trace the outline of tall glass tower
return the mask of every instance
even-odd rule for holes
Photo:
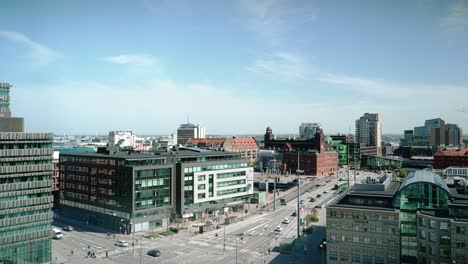
[[[11,118],[9,108],[9,90],[11,86],[5,83],[0,83],[0,111],[3,115],[0,119],[0,263],[51,263],[51,238],[52,206],[53,198],[51,192],[53,184],[53,172],[52,157],[53,153],[52,144],[53,135],[49,133],[25,133],[22,128],[22,118]],[[16,121],[21,121],[21,126],[15,125]]]

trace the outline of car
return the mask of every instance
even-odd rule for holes
[[[280,232],[284,229],[283,226],[279,225],[275,228],[275,230],[273,231]]]
[[[304,204],[306,202],[304,200],[300,200],[300,204]]]
[[[127,242],[123,240],[118,240],[115,244],[116,246],[123,247],[128,247],[128,242]]]
[[[292,221],[288,218],[285,218],[282,222],[284,224],[288,224]]]
[[[161,253],[160,252],[158,249],[153,249],[149,251],[148,251],[147,255],[154,257],[159,257]]]
[[[294,217],[298,214],[295,212],[295,211],[290,215]]]
[[[326,190],[323,192],[325,194],[329,192],[330,191]]]
[[[317,194],[316,198],[317,196],[317,198],[321,197],[321,194]]]
[[[71,226],[64,226],[63,229],[65,231],[72,231],[75,229]]]
[[[310,198],[310,202],[315,202],[317,200],[314,198]]]

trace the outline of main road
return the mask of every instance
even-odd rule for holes
[[[161,263],[254,263],[261,263],[268,262],[277,252],[269,254],[268,252],[281,243],[290,242],[297,237],[297,218],[290,215],[297,209],[296,189],[279,194],[275,211],[271,201],[265,209],[252,212],[245,216],[241,221],[228,225],[220,225],[219,229],[207,232],[203,234],[194,235],[188,231],[182,231],[177,235],[170,237],[163,237],[152,240],[144,238],[137,234],[135,238],[135,247],[131,246],[133,240],[131,236],[118,236],[114,239],[107,238],[106,234],[91,232],[86,232],[79,229],[72,232],[64,232],[65,238],[58,241],[53,240],[53,251],[58,263],[66,262],[73,263],[152,263],[156,260]],[[306,210],[309,210],[336,195],[331,190],[339,179],[335,176],[327,177],[301,177],[301,195],[300,199],[305,201]],[[114,245],[116,239],[124,239],[128,241],[130,246],[126,248],[120,248]],[[155,248],[161,250],[161,256],[156,259],[147,255],[148,250]],[[85,258],[88,247],[99,253],[96,259]],[[280,205],[279,200],[282,198],[287,200],[287,205]],[[274,230],[278,225],[282,225],[284,229],[280,232]],[[357,180],[370,174],[361,172]],[[282,223],[286,217],[292,221],[288,224]],[[312,197],[316,198],[316,202],[309,202]],[[324,217],[319,221],[324,225]],[[73,256],[70,251],[74,250]],[[340,177],[344,177],[344,172]],[[318,193],[321,197],[317,198]]]

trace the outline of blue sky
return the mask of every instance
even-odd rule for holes
[[[2,21],[0,25],[0,81],[12,83],[12,110],[15,116],[25,116],[27,131],[49,131],[61,134],[103,134],[110,130],[133,130],[140,134],[169,134],[190,116],[191,121],[200,123],[207,127],[207,134],[262,133],[268,125],[277,133],[297,133],[300,122],[320,122],[327,133],[354,131],[354,121],[365,112],[381,112],[384,133],[398,133],[423,123],[425,119],[439,117],[468,129],[468,115],[454,110],[468,105],[468,1],[266,1],[239,0],[235,1],[142,0],[114,1],[5,1],[0,2]]]

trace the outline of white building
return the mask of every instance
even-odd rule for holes
[[[108,142],[109,140],[109,146],[111,147],[116,145],[119,144],[121,148],[132,147],[130,148],[135,148],[136,146],[136,137],[134,132],[130,131],[112,131],[110,132],[109,133],[109,137]]]
[[[202,127],[198,124],[187,123],[185,124],[181,124],[177,131],[177,144],[180,145],[185,145],[190,138],[205,138],[206,136],[206,128]]]
[[[382,134],[381,119],[379,113],[373,114],[369,113],[365,113],[360,119],[356,120],[356,133],[355,138],[356,142],[361,145],[361,151],[365,146],[371,147],[375,147],[376,151],[376,155],[381,156],[382,154],[382,140],[381,138]]]

